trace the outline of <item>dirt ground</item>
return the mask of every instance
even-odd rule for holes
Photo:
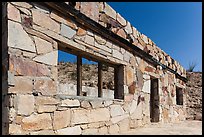
[[[170,123],[160,124],[153,123],[142,128],[133,129],[125,133],[121,133],[127,135],[202,135],[202,121],[199,121],[193,120],[191,121],[186,121],[178,123],[173,123],[175,124]]]

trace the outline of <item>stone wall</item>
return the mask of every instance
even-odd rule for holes
[[[175,122],[185,119],[185,105],[176,105],[176,86],[185,89],[185,82],[175,77],[175,74],[163,69],[159,66],[155,67],[144,60],[116,44],[106,39],[75,22],[74,19],[62,17],[52,10],[35,3],[17,2],[8,2],[7,14],[8,16],[8,52],[9,56],[8,81],[9,81],[8,94],[10,98],[9,103],[9,134],[111,134],[124,132],[132,128],[136,128],[144,125],[150,123],[150,86],[151,78],[158,78],[159,84],[159,96],[160,122]],[[106,61],[113,64],[122,66],[120,70],[119,75],[122,84],[121,88],[124,92],[124,99],[112,99],[92,97],[74,96],[63,95],[58,89],[57,61],[59,48],[77,51],[100,60]],[[85,14],[97,22],[105,25],[104,21],[98,21],[104,16],[105,20],[120,22],[123,27],[116,28],[112,30],[120,29],[117,33],[127,40],[127,33],[135,40],[135,45],[145,50],[150,47],[153,56],[163,58],[159,60],[173,69],[177,69],[178,74],[185,76],[185,71],[177,62],[172,59],[161,50],[148,38],[135,29],[109,6],[105,3],[97,3],[99,2],[85,3],[77,3],[76,8],[80,6],[80,12]],[[185,101],[185,91],[184,93],[184,103]],[[98,12],[103,10],[105,12]]]

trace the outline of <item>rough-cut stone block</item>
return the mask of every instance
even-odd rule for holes
[[[58,51],[56,50],[54,51],[53,51],[43,55],[40,55],[34,58],[33,60],[35,61],[49,65],[55,65],[56,67],[57,63],[58,55]]]
[[[73,126],[75,127],[70,127],[57,130],[56,133],[58,135],[80,135],[82,132],[80,126]]]
[[[49,41],[48,43],[47,41],[40,38],[34,36],[35,43],[36,45],[37,53],[40,54],[48,53],[52,51],[53,50],[52,45]]]
[[[44,95],[55,95],[57,91],[56,86],[55,80],[54,82],[52,79],[37,79],[35,83],[34,82],[34,87],[37,92],[39,92]]]
[[[39,130],[41,131],[30,132],[30,135],[55,135],[55,132],[52,130]]]
[[[108,109],[106,108],[97,108],[99,109],[94,109],[90,111],[91,112],[87,114],[88,116],[88,121],[91,122],[107,121],[111,120],[110,119],[110,114]]]
[[[124,115],[113,117],[115,118],[111,118],[111,122],[114,124],[119,122],[124,119],[129,117],[129,115],[128,114],[124,114]]]
[[[101,100],[92,100],[94,101],[90,101],[90,103],[92,107],[92,108],[96,108],[103,107],[103,101]]]
[[[25,8],[17,7],[21,12],[28,16],[32,16],[31,12],[29,10]],[[21,13],[21,15],[22,15],[22,14]]]
[[[42,114],[36,114],[36,115],[34,114],[28,117],[23,118],[22,121],[22,127],[24,130],[28,130],[30,131],[35,130],[48,129],[52,129],[52,121],[51,117],[49,113],[44,113]]]
[[[71,121],[70,122],[71,118],[71,113],[70,108],[69,110],[63,111],[55,111],[54,113],[53,126],[54,130],[56,130],[69,126]]]
[[[104,106],[108,106],[114,103],[113,102],[112,100],[107,100],[105,101],[104,102]]]
[[[127,21],[127,26],[126,24],[125,30],[127,34],[131,34],[132,32],[132,28],[130,22]]]
[[[9,89],[9,93],[21,93],[25,94],[28,93],[32,93],[33,90],[32,79],[28,78],[29,77],[20,76],[16,76],[15,78],[14,76],[15,85],[14,87],[10,87]]]
[[[144,81],[144,84],[142,90],[143,92],[148,93],[150,94],[150,90],[151,86],[150,83],[151,85],[150,75],[147,80],[146,78]],[[143,77],[145,76],[144,74]]]
[[[140,102],[134,112],[130,115],[131,119],[142,119],[143,114],[142,111],[143,104],[144,103]]]
[[[102,45],[106,44],[106,40],[100,36],[96,35],[94,36],[96,41],[97,42]]]
[[[8,19],[15,20],[13,21],[21,22],[21,19],[19,10],[14,7],[14,6],[9,3],[8,4],[8,8],[7,6],[8,10],[7,8],[8,12]]]
[[[41,105],[37,107],[37,112],[40,113],[49,112],[53,112],[58,108],[56,106],[52,105]]]
[[[28,35],[24,30],[22,26],[18,23],[13,22],[9,20],[8,21],[8,47],[11,47],[21,49],[32,52],[36,52],[34,43]]]
[[[132,55],[128,52],[126,51],[123,58],[125,58],[123,60],[128,62],[128,64]]]
[[[99,18],[99,6],[97,2],[87,2],[89,3],[85,2],[81,2],[80,12],[84,14],[88,17],[97,22],[98,22]]]
[[[85,41],[86,43],[92,45],[94,45],[94,40],[95,42],[94,37],[87,35],[86,34]]]
[[[20,125],[13,124],[9,124],[9,128],[8,131],[9,129],[9,134],[12,135],[25,135],[29,133],[23,130],[22,129]]]
[[[50,17],[55,20],[64,24],[65,24],[75,30],[78,28],[76,24],[69,19],[67,18],[65,19],[58,15],[54,12],[51,12]]]
[[[91,106],[89,102],[90,101],[83,100],[81,103],[81,107],[84,108],[91,108]]]
[[[130,128],[132,129],[140,127],[143,125],[142,120],[130,120]]]
[[[105,126],[102,127],[98,129],[98,134],[101,135],[106,135],[108,132],[108,128]]]
[[[116,17],[117,19],[117,20],[122,26],[126,26],[126,21],[118,12]]]
[[[8,85],[10,85],[14,86],[15,84],[14,73],[13,73],[9,71],[8,72]]]
[[[148,43],[148,39],[146,35],[142,34],[142,39],[147,45]]]
[[[28,8],[28,9],[33,7],[33,6],[26,2],[11,2],[12,4],[20,7],[27,8]]]
[[[62,102],[61,106],[74,107],[79,107],[80,105],[80,104],[79,100],[75,99],[74,100],[70,99],[65,99],[67,100],[62,100]]]
[[[60,32],[60,24],[50,18],[49,15],[44,13],[37,10],[32,10],[33,20],[33,22],[39,25],[55,32],[58,33]]]
[[[73,112],[72,113],[71,124],[78,124],[85,123],[89,123],[88,120],[88,116],[86,115],[90,112],[88,110],[84,109],[75,109],[71,111]]]
[[[109,127],[109,134],[114,134],[119,133],[119,126],[116,124],[112,125]]]
[[[127,84],[128,86],[132,84],[135,79],[134,70],[132,67],[128,66],[126,66],[126,72],[127,80]]]
[[[35,100],[35,104],[38,105],[54,105],[59,103],[60,102],[56,99],[52,97],[38,96],[37,96]]]
[[[120,116],[118,115],[123,115],[124,113],[124,112],[123,108],[119,105],[111,105],[110,107],[110,111],[111,117]]]
[[[122,53],[117,50],[113,50],[115,49],[111,50],[113,51],[112,56],[118,59],[123,60],[123,55],[121,54]]]
[[[118,125],[119,125],[120,133],[122,133],[126,132],[130,129],[129,122],[130,120],[127,118],[125,119],[121,121],[120,121]]]
[[[34,96],[32,95],[18,95],[17,102],[18,102],[17,105],[17,111],[18,109],[17,113],[21,115],[30,115],[34,110]]]
[[[125,31],[123,30],[125,29],[121,29],[117,32],[117,36],[118,35],[123,38],[126,39],[127,35]]]
[[[95,43],[95,47],[96,47],[102,50],[103,51],[105,51],[105,53],[103,54],[108,55],[112,55],[110,54],[112,51],[112,49],[104,45],[101,45],[96,42]]]
[[[116,20],[116,11],[110,6],[106,3],[105,4],[105,9],[104,10],[105,14],[111,17]]]
[[[86,30],[82,28],[79,27],[76,34],[79,36],[83,36],[86,35]]]
[[[76,34],[76,31],[69,27],[69,26],[62,24],[61,25],[61,29],[60,33],[61,35],[70,39]]]
[[[86,129],[82,131],[82,135],[96,135],[98,133],[98,129],[96,128],[89,128],[91,129]]]
[[[137,106],[137,101],[135,100],[133,100],[130,107],[130,114],[134,114],[132,113],[136,110]]]

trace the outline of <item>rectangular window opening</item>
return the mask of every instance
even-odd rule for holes
[[[75,51],[61,48],[63,49],[58,50],[58,62],[57,66],[58,70],[58,94],[62,94],[72,96],[80,96],[95,97],[113,99],[124,99],[123,76],[124,74],[123,65],[116,65],[105,62],[91,57],[86,55],[82,55]]]

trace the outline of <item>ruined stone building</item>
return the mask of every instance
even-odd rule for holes
[[[3,134],[61,134],[107,134],[122,133],[135,128],[141,127],[152,122],[176,122],[185,120],[186,116],[185,93],[186,71],[180,64],[161,49],[149,38],[140,32],[105,2],[64,2],[60,3],[46,2],[2,2],[2,128]],[[76,56],[76,81],[75,85],[66,83],[60,83],[58,79],[58,51],[62,51]],[[82,70],[83,58],[97,62],[96,68],[97,70],[97,87],[87,87],[83,85]],[[103,89],[104,76],[104,65],[113,69],[113,89]]]

